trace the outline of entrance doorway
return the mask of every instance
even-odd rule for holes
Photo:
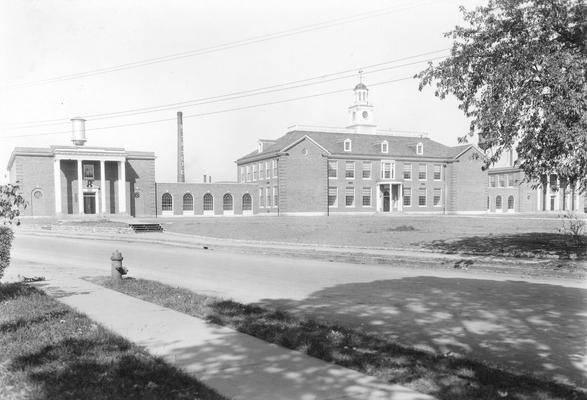
[[[84,214],[96,214],[96,193],[90,192],[89,193],[85,193],[83,194],[83,198]]]
[[[379,183],[378,185],[377,210],[380,212],[389,213],[402,212],[401,189],[402,185],[399,183]]]
[[[390,192],[387,190],[386,189],[383,193],[383,212],[389,212],[390,210]]]

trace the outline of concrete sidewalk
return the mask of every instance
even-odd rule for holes
[[[227,328],[207,323],[203,320],[119,293],[71,276],[62,275],[34,284],[50,295],[81,312],[116,333],[145,348],[151,353],[188,372],[207,385],[231,399],[266,400],[434,400],[431,396],[424,395],[402,386],[386,384],[372,377],[307,356],[298,352],[279,347]]]

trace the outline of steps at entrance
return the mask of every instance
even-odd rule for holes
[[[132,223],[128,225],[133,231],[137,233],[148,232],[163,232],[164,230],[162,226],[160,224],[156,223]]]

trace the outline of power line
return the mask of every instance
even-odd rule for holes
[[[155,106],[136,108],[113,112],[92,114],[84,115],[85,118],[90,118],[95,120],[124,117],[168,110],[179,106],[186,107],[190,107],[237,99],[305,87],[353,77],[358,69],[363,70],[415,58],[447,51],[449,49],[441,49],[422,53],[410,56],[370,65],[346,70],[279,84],[214,96],[195,99]],[[69,119],[61,118],[59,119],[33,121],[26,123],[20,123],[21,126],[5,126],[7,129],[14,130],[26,129],[38,127],[64,124],[69,122]],[[363,72],[365,74],[371,74],[379,72],[413,65],[442,58],[445,56],[440,56],[403,64],[377,69],[371,71]],[[353,72],[352,75],[336,76],[343,74]],[[318,79],[322,81],[312,82]],[[331,77],[330,79],[322,79]]]
[[[281,104],[306,99],[340,93],[348,91],[348,87],[344,89],[340,89],[324,92],[281,100],[250,105],[214,111],[201,113],[183,115],[183,119],[190,118],[208,116],[229,112],[238,111],[278,104]],[[138,122],[123,124],[92,128],[87,128],[86,131],[91,131],[106,130],[110,129],[144,125],[171,121],[175,121],[176,117],[171,118],[167,118]],[[32,137],[56,135],[70,133],[72,132],[68,130],[66,131],[62,131],[34,134],[25,134],[0,137],[0,139],[11,138]],[[409,76],[370,84],[370,86],[378,86],[413,79],[413,76]]]
[[[185,52],[121,64],[108,67],[95,69],[82,72],[62,75],[50,78],[27,82],[7,84],[2,88],[26,87],[82,78],[124,70],[141,67],[158,63],[171,61],[188,57],[192,57],[234,48],[263,42],[328,28],[336,26],[390,14],[415,8],[424,5],[432,4],[426,2],[401,8],[390,7],[364,13],[349,17],[345,17],[314,24],[268,34],[256,36],[246,39],[239,40]]]

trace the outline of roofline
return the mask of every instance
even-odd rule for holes
[[[310,140],[313,143],[326,153],[331,154],[328,150],[313,139],[307,135],[303,135],[305,136],[301,137],[297,140],[291,143],[285,147],[279,152],[283,153],[287,151],[287,150],[293,147],[301,142],[306,139]]]
[[[470,144],[462,151],[455,156],[453,157],[456,159],[458,158],[470,149],[472,148],[476,151],[484,158],[486,158],[486,156],[484,152],[474,144]]]

